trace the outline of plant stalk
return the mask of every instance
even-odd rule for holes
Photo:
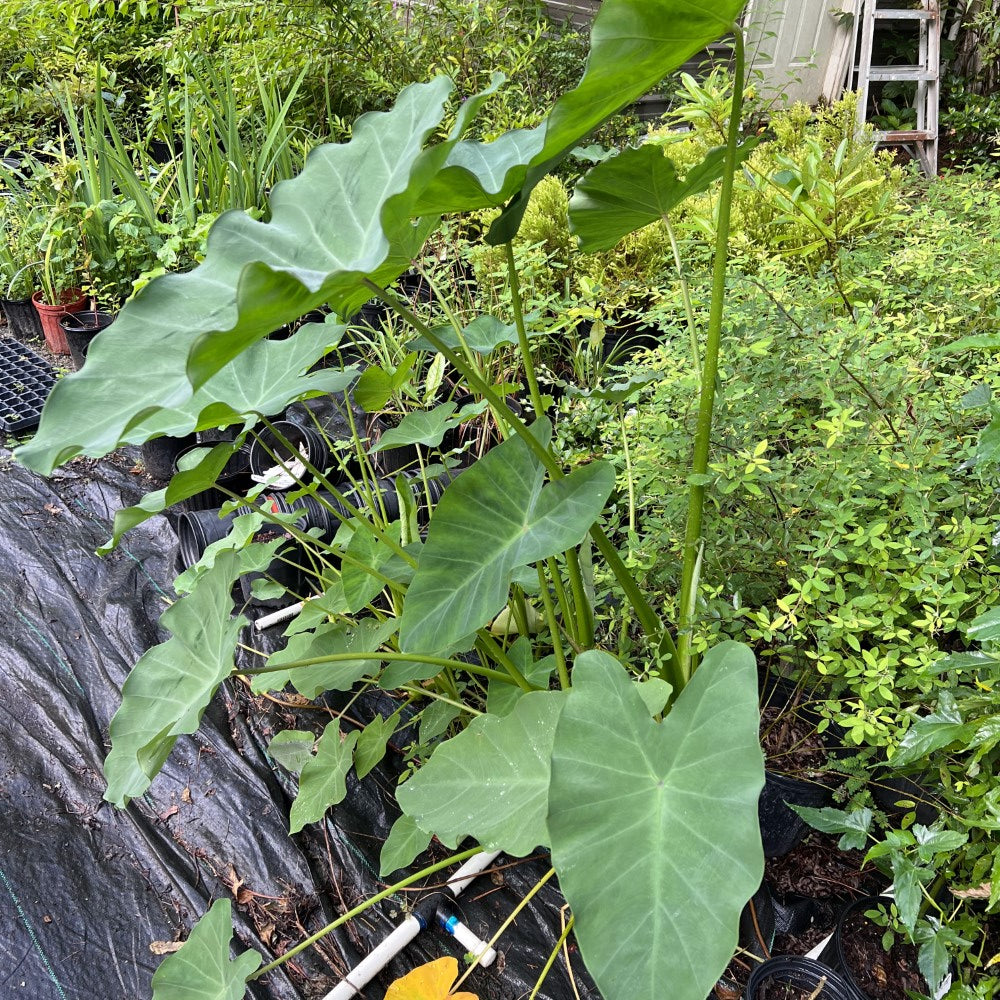
[[[476,847],[465,851],[432,865],[376,894],[332,922],[313,935],[299,943],[275,960],[248,977],[248,981],[256,980],[278,967],[317,942],[330,932],[389,896],[430,875],[481,852],[482,847]]]
[[[380,300],[395,310],[463,375],[478,394],[485,398],[494,410],[497,417],[522,438],[554,480],[562,479],[564,474],[552,454],[529,431],[526,424],[514,415],[478,372],[470,370],[460,357],[450,349],[410,310],[388,291],[369,279],[364,279],[364,284]],[[648,636],[661,638],[673,650],[673,641],[665,631],[659,617],[651,606],[603,530],[596,524],[591,526],[590,533],[598,549],[635,610],[643,630]]]
[[[727,270],[731,207],[740,131],[745,67],[745,51],[743,35],[739,26],[734,26],[735,40],[734,44],[735,58],[734,89],[719,207],[712,286],[712,297],[701,378],[698,415],[692,464],[679,600],[680,614],[673,668],[665,679],[674,685],[675,698],[690,679],[693,670],[692,645],[699,559],[706,489],[704,478],[707,474],[720,351]]]

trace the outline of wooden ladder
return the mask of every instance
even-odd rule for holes
[[[938,122],[940,79],[940,39],[941,25],[939,0],[919,0],[919,5],[906,9],[878,7],[877,0],[860,0],[860,48],[858,44],[859,17],[855,18],[853,51],[858,52],[858,62],[853,68],[853,88],[860,91],[858,110],[859,125],[865,123],[871,82],[916,82],[915,108],[917,119],[915,129],[876,132],[877,141],[882,145],[914,146],[923,171],[928,177],[936,175],[938,155]],[[911,64],[879,66],[872,65],[875,30],[879,21],[886,22],[917,22],[915,61]]]

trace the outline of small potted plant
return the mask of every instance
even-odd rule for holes
[[[78,312],[85,308],[87,301],[78,283],[78,268],[80,249],[77,233],[67,220],[56,214],[48,221],[38,246],[42,252],[41,289],[31,296],[39,316],[46,344],[54,354],[70,354],[70,348],[58,319],[67,313]]]
[[[37,287],[37,274],[41,265],[33,242],[27,235],[31,207],[23,197],[12,194],[0,200],[0,221],[5,237],[0,243],[0,306],[7,321],[8,333],[16,339],[40,338],[42,334],[37,313],[30,298]]]

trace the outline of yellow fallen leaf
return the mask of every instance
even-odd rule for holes
[[[465,992],[454,994],[448,992],[458,976],[458,961],[454,958],[449,956],[425,964],[416,968],[390,985],[384,1000],[479,1000],[475,995]]]

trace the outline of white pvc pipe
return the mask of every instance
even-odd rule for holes
[[[439,923],[444,931],[455,938],[473,958],[478,960],[479,965],[484,968],[490,966],[496,959],[497,953],[489,944],[481,939],[455,916],[450,916],[438,910]]]
[[[325,996],[322,1000],[349,1000],[362,990],[370,981],[418,935],[423,928],[421,921],[411,914],[386,939],[347,975],[343,981]]]
[[[491,865],[501,852],[490,852],[475,855],[463,864],[456,873],[454,878],[449,881],[446,888],[454,897],[458,897],[475,878]]]
[[[414,915],[410,915],[366,958],[347,975],[342,982],[325,996],[322,1000],[350,1000],[358,993],[395,957],[418,935],[424,924]],[[457,871],[446,887],[450,895],[457,898],[474,879],[490,866],[501,852],[480,853],[467,860]],[[489,965],[496,959],[496,952],[455,918],[451,918],[454,922],[454,927],[443,926],[467,949],[474,954],[485,951],[481,965]],[[462,928],[460,937],[457,928]]]
[[[305,601],[296,603],[263,616],[255,620],[254,625],[255,630],[259,632],[264,630],[275,624],[285,621],[293,617],[303,609]]]

